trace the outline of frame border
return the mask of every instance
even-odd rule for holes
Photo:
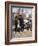
[[[26,2],[28,3],[22,2],[18,2],[6,1],[5,4],[5,44],[8,45],[13,44],[17,44],[28,43],[36,43],[37,41],[37,4],[35,3],[30,3]],[[16,42],[9,42],[9,4],[16,4],[27,5],[34,5],[35,7],[35,40],[33,41],[22,41],[18,42],[20,41]],[[7,30],[6,27],[6,25],[7,26]],[[7,18],[6,19],[6,17],[7,17]],[[7,22],[7,25],[6,24]],[[7,32],[6,33],[6,31],[7,31]]]

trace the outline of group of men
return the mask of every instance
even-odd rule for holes
[[[15,16],[15,31],[21,31],[19,30],[23,31],[24,29],[24,20],[22,16],[23,15],[18,15],[20,16]],[[19,24],[20,28],[18,28],[18,22],[19,20]]]
[[[23,33],[24,29],[24,25],[25,26],[27,25],[26,29],[29,30],[29,27],[32,32],[32,22],[30,20],[31,24],[28,23],[30,22],[26,23],[26,25],[24,23],[24,19],[22,15],[18,15],[20,16],[15,16],[15,31],[19,31],[18,32],[22,31]],[[19,25],[20,27],[18,29],[18,22],[19,20]],[[29,21],[29,20],[28,19],[28,21]]]

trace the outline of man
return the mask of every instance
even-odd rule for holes
[[[15,31],[17,31],[18,19],[16,15],[15,18]]]
[[[30,20],[30,31],[32,31],[32,20]]]
[[[21,30],[23,33],[24,29],[24,21],[22,15],[19,15],[19,19]]]

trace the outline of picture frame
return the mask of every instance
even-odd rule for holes
[[[36,43],[37,42],[37,4],[36,3],[25,3],[25,2],[12,2],[12,1],[7,1],[5,2],[5,44],[9,45],[9,44]],[[11,23],[11,19],[10,18],[13,12],[15,12],[16,15],[16,12],[17,12],[17,14],[19,14],[19,11],[17,12],[17,10],[16,9],[19,9],[19,8],[25,10],[25,11],[23,11],[22,13],[24,13],[24,12],[27,11],[26,13],[31,14],[32,13],[33,16],[32,16],[32,34],[31,35],[32,35],[30,38],[29,37],[26,37],[26,38],[20,38],[17,40],[17,38],[16,39],[14,39],[16,36],[13,38],[13,40],[11,40],[12,39],[12,31],[11,31],[11,27],[12,25],[9,25],[14,23]],[[31,10],[26,10],[26,9],[31,9]],[[30,11],[29,13],[27,12]],[[14,9],[15,7],[16,9]],[[12,10],[13,8],[14,10]],[[33,11],[31,12],[31,10]],[[12,41],[10,42],[10,40]],[[35,18],[33,19],[33,18]],[[27,39],[25,40],[25,39]],[[25,9],[24,9],[25,8]],[[14,11],[15,10],[15,11]],[[16,11],[16,12],[15,12]],[[20,13],[21,13],[21,12]],[[23,14],[24,15],[24,14]],[[25,35],[25,34],[24,34]],[[29,35],[29,34],[28,35]],[[33,39],[32,38],[33,38]],[[20,39],[20,40],[19,40]]]

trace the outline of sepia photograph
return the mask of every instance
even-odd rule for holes
[[[19,6],[20,7],[16,6],[18,7],[12,7],[12,11],[11,15],[12,13],[11,18],[11,26],[12,38],[20,38],[27,37],[31,37],[32,35],[32,8],[30,8],[26,7],[28,8],[24,7],[23,8]]]

